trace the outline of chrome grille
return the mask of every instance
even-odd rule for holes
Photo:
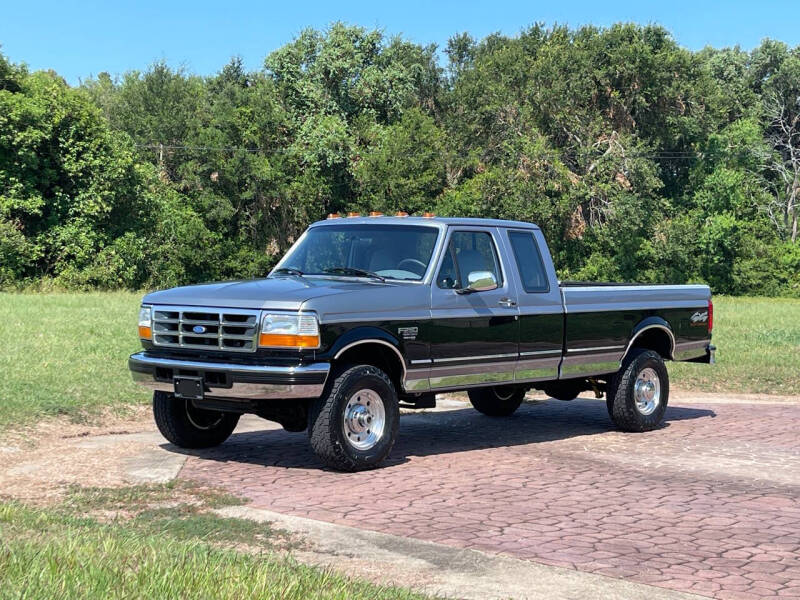
[[[259,311],[234,309],[221,309],[198,307],[152,306],[152,333],[154,345],[166,347],[244,352],[254,352],[257,346],[258,323]]]

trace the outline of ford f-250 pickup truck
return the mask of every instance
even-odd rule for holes
[[[711,342],[713,307],[707,285],[638,285],[559,282],[541,229],[529,223],[486,219],[361,216],[329,219],[312,224],[265,279],[189,286],[147,294],[141,307],[138,330],[144,350],[130,356],[129,364],[134,380],[154,390],[153,406],[156,425],[169,441],[183,448],[214,447],[228,438],[242,413],[253,413],[293,431],[308,430],[311,446],[323,463],[336,469],[353,471],[377,466],[388,456],[397,435],[400,407],[434,407],[436,392],[466,391],[474,408],[491,417],[508,417],[519,407],[528,389],[536,388],[557,399],[570,400],[585,390],[605,395],[610,419],[623,431],[642,432],[661,426],[670,393],[665,360],[713,363],[715,349]]]

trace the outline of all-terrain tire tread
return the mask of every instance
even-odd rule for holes
[[[607,394],[607,409],[612,420],[619,429],[629,432],[643,432],[657,428],[660,424],[667,406],[669,391],[668,375],[662,358],[656,351],[640,348],[633,348],[625,360],[620,370],[613,378]],[[652,418],[645,417],[638,412],[633,402],[629,401],[632,396],[637,374],[641,364],[654,359],[664,373],[658,373],[662,383],[662,390],[663,396],[660,404]]]
[[[312,402],[309,412],[308,434],[310,443],[314,452],[326,465],[338,470],[350,472],[374,468],[382,461],[391,449],[396,435],[399,418],[388,419],[389,431],[391,442],[385,452],[372,465],[355,460],[349,455],[338,435],[337,399],[351,379],[367,375],[379,378],[393,393],[389,400],[384,399],[387,418],[392,410],[399,411],[395,389],[391,379],[380,369],[371,365],[343,366],[332,374],[333,382],[328,390]],[[387,405],[393,402],[395,407]]]

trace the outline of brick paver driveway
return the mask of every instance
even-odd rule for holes
[[[612,430],[603,401],[579,400],[568,403],[554,401],[526,404],[510,419],[491,419],[469,409],[403,416],[400,437],[386,468],[351,475],[322,470],[310,451],[304,434],[291,434],[278,429],[236,434],[222,447],[191,456],[180,476],[222,486],[251,500],[253,505],[279,512],[516,557],[719,598],[800,597],[800,405],[717,404],[669,407],[666,428],[645,434],[625,434]]]

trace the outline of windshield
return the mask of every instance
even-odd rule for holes
[[[438,228],[408,225],[366,225],[336,225],[315,227],[310,229],[299,244],[291,251],[281,263],[281,269],[295,271],[307,275],[320,275],[367,276],[374,274],[384,278],[415,281],[421,280],[426,273],[438,235]]]

